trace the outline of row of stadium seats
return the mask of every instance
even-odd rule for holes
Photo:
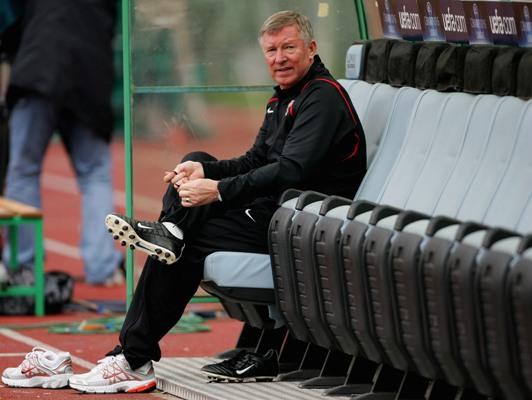
[[[297,343],[306,345],[296,373],[284,374],[286,379],[305,378],[316,375],[315,362],[322,363],[320,377],[306,383],[305,387],[344,385],[331,393],[366,393],[360,398],[459,399],[491,398],[532,399],[532,325],[527,313],[532,310],[532,165],[528,150],[532,148],[532,102],[513,97],[428,90],[355,80],[341,80],[359,114],[367,136],[370,168],[354,200],[308,192],[287,191],[271,223],[269,236],[270,254],[215,253],[206,260],[204,288],[222,298],[230,314],[257,328],[272,328],[285,321],[288,331],[281,353]],[[359,71],[369,67],[362,56]],[[364,46],[358,46],[359,55],[365,55]]]

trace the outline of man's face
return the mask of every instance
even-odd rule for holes
[[[260,41],[262,48],[270,74],[275,82],[279,85],[281,89],[286,89],[292,87],[303,78],[311,66],[317,47],[316,43],[313,39],[309,44],[305,44],[296,25],[291,25],[283,28],[277,32],[263,34]]]

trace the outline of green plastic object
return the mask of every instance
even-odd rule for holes
[[[61,323],[49,326],[48,330],[50,333],[65,334],[100,334],[120,332],[124,320],[124,316],[120,316],[116,317],[112,317],[84,320],[80,322],[68,323]],[[209,327],[203,324],[204,319],[196,315],[188,314],[183,316],[175,327],[170,330],[170,333],[189,333],[206,332],[211,331]]]
[[[367,40],[369,39],[369,35],[367,25],[365,9],[363,0],[355,0],[355,3],[357,19],[358,23],[360,39],[363,40]]]
[[[128,217],[132,217],[133,211],[133,195],[132,158],[132,136],[131,132],[132,118],[132,87],[133,83],[131,77],[131,54],[130,33],[131,11],[130,0],[122,0],[122,46],[123,76],[124,133],[125,171],[126,214]],[[127,293],[126,297],[127,307],[129,307],[133,296],[134,288],[134,264],[133,251],[128,249],[126,255],[126,289]]]
[[[14,285],[10,286],[5,289],[0,289],[0,296],[34,296],[35,300],[35,315],[40,316],[44,316],[44,251],[43,222],[42,217],[28,217],[16,216],[0,217],[0,226],[6,226],[8,229],[8,235],[10,252],[9,269],[16,269],[17,265],[18,243],[17,238],[18,226],[28,224],[33,225],[35,236],[35,251],[34,272],[35,280],[33,286],[21,285]]]

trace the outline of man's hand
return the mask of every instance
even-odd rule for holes
[[[176,189],[180,186],[188,181],[204,178],[204,172],[202,164],[198,162],[191,161],[187,161],[177,165],[172,171],[166,171],[163,180],[166,183],[172,183]]]
[[[177,189],[179,195],[181,199],[181,203],[183,207],[193,207],[208,204],[217,201],[219,197],[218,186],[218,181],[207,179],[196,179],[194,180],[190,180],[180,185]]]

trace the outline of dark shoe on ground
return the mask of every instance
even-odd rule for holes
[[[226,381],[231,382],[248,382],[271,381],[279,374],[278,357],[275,350],[269,350],[265,355],[244,351],[239,353],[230,359],[217,363],[207,365],[201,368],[201,372],[211,381],[220,382]]]
[[[168,222],[162,222],[140,221],[117,214],[108,214],[105,220],[108,231],[112,233],[115,240],[119,241],[122,246],[127,246],[132,249],[138,249],[164,264],[171,264],[176,262],[181,257],[184,246],[183,233],[174,223]]]

